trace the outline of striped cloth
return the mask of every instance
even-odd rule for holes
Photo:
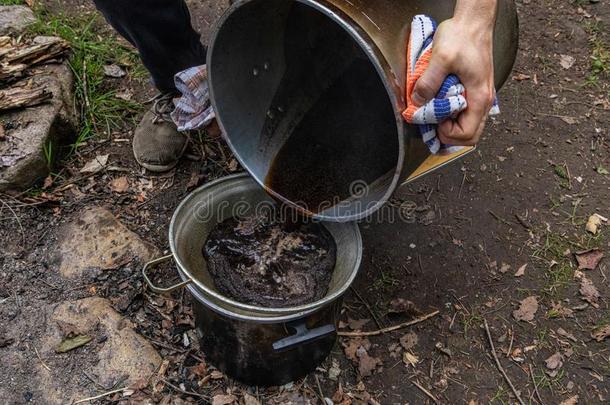
[[[445,79],[436,97],[423,106],[417,107],[412,101],[411,96],[416,83],[429,65],[432,54],[433,38],[437,28],[437,24],[435,20],[425,15],[415,15],[411,27],[411,32],[407,52],[407,78],[406,95],[408,108],[403,112],[404,119],[409,123],[417,125],[423,140],[433,154],[447,154],[459,151],[462,147],[447,145],[441,143],[437,136],[437,124],[447,119],[456,117],[467,108],[467,102],[464,95],[465,90],[458,77],[452,74]],[[500,112],[496,98],[489,115],[496,115]]]
[[[215,117],[213,109],[211,105],[208,85],[206,64],[189,68],[176,74],[174,78],[176,89],[182,93],[181,97],[174,99],[175,110],[170,114],[172,119],[177,126],[179,131],[184,131],[193,130],[207,126]]]

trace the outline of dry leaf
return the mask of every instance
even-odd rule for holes
[[[114,179],[110,182],[110,189],[114,192],[118,193],[122,193],[126,192],[129,188],[129,182],[126,176],[122,176]]]
[[[382,364],[382,361],[378,358],[370,356],[365,348],[361,346],[357,351],[356,354],[358,358],[359,363],[358,368],[360,376],[365,377],[372,375],[374,370],[380,365]]]
[[[561,336],[569,339],[575,342],[577,342],[577,341],[576,337],[572,334],[568,332],[562,328],[558,328],[557,330],[557,334]]]
[[[96,173],[100,171],[107,165],[109,156],[108,154],[104,155],[98,155],[93,159],[87,162],[80,171],[82,173]]]
[[[50,175],[46,177],[44,181],[43,186],[42,188],[45,190],[49,188],[53,183],[53,179]]]
[[[110,64],[112,65],[106,65],[103,67],[104,75],[109,77],[116,78],[120,78],[125,76],[126,74],[125,70],[123,69],[119,66],[115,64]]]
[[[545,360],[545,363],[548,370],[547,373],[548,374],[552,377],[556,376],[563,363],[563,359],[560,353],[558,352],[557,352]]]
[[[365,338],[355,338],[353,339],[348,339],[347,341],[341,342],[344,348],[344,352],[347,358],[356,363],[358,362],[357,351],[360,347],[364,347],[366,351],[372,346],[369,340]]]
[[[418,342],[418,338],[416,334],[413,332],[408,332],[400,338],[400,344],[405,350],[409,350],[415,346]]]
[[[409,352],[404,352],[403,355],[403,362],[406,364],[404,365],[410,366],[408,365],[415,367],[419,361],[419,358],[411,353]]]
[[[511,267],[510,265],[506,263],[502,263],[500,268],[499,270],[501,273],[505,273],[509,271]]]
[[[393,300],[389,302],[388,314],[402,314],[414,316],[418,316],[421,315],[421,312],[412,301],[407,300],[402,298],[398,298]]]
[[[236,397],[233,395],[215,395],[213,398],[212,405],[228,405],[233,403],[236,402]]]
[[[521,277],[525,274],[525,270],[527,266],[527,264],[522,265],[517,271],[514,276],[517,277]]]
[[[85,335],[78,335],[74,337],[69,337],[62,340],[62,341],[55,350],[58,353],[64,353],[85,345],[93,339],[89,336]]]
[[[577,395],[574,396],[569,398],[561,402],[559,405],[574,405],[578,404],[579,396]]]
[[[215,370],[210,373],[210,375],[211,379],[215,379],[215,380],[224,378],[224,374],[221,372],[217,370]]]
[[[536,296],[531,296],[526,298],[520,302],[520,306],[518,310],[513,311],[513,316],[516,320],[521,321],[532,321],[534,318],[534,316],[538,309],[538,304]]]
[[[603,252],[598,249],[591,249],[591,250],[580,252],[574,253],[579,266],[578,269],[581,270],[595,270],[595,269],[601,260],[604,256]]]
[[[528,80],[532,77],[531,76],[526,74],[520,73],[512,77],[512,80],[517,81],[521,81]]]
[[[610,337],[610,325],[606,325],[594,329],[591,334],[591,337],[595,339],[596,341],[601,342],[607,338]]]
[[[597,289],[594,285],[592,281],[587,278],[583,276],[581,280],[580,292],[582,296],[582,298],[596,308],[600,307],[597,302],[600,296],[600,295]]]
[[[586,231],[587,231],[595,235],[598,231],[599,226],[601,226],[603,221],[603,219],[600,215],[596,214],[592,214],[589,218],[586,224]]]
[[[370,319],[366,319],[354,320],[348,318],[348,322],[347,322],[350,329],[355,330],[362,330],[363,326],[370,322]]]
[[[261,405],[260,401],[257,400],[254,396],[250,395],[247,393],[245,393],[243,398],[244,400],[244,404],[247,405]]]
[[[573,310],[562,306],[561,303],[553,303],[550,311],[548,312],[554,315],[555,315],[563,317],[573,317]]]
[[[574,64],[576,60],[573,56],[569,55],[562,55],[564,54],[560,55],[560,64],[562,68],[567,69],[571,68]]]

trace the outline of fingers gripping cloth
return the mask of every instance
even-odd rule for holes
[[[462,147],[442,144],[437,135],[437,125],[445,120],[455,118],[468,107],[465,95],[465,89],[456,75],[450,74],[444,81],[436,97],[424,105],[419,107],[412,102],[412,95],[416,83],[428,67],[432,56],[433,40],[437,27],[436,21],[425,15],[415,15],[411,27],[411,32],[407,52],[407,78],[406,95],[408,108],[403,112],[404,119],[409,123],[417,125],[423,140],[433,154],[447,154],[459,151]],[[489,115],[496,115],[500,113],[496,98]]]
[[[181,97],[174,100],[175,108],[171,114],[171,118],[177,126],[179,131],[184,131],[193,130],[207,126],[215,117],[210,101],[209,89],[208,85],[206,64],[187,69],[176,74],[174,78],[176,89],[182,93]]]

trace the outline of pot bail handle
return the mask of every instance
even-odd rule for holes
[[[142,274],[146,283],[153,292],[160,294],[165,294],[170,293],[187,285],[191,283],[193,280],[189,278],[189,279],[181,282],[175,285],[166,288],[156,286],[148,276],[147,271],[149,268],[154,267],[173,258],[172,254],[167,255],[150,261],[145,264],[142,270]]]
[[[287,323],[285,325],[296,330],[295,334],[277,341],[273,343],[273,349],[277,352],[293,348],[300,345],[326,336],[335,333],[336,329],[334,324],[330,324],[312,329],[308,329],[306,323],[306,317],[298,320]]]

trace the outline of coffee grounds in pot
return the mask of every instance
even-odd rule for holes
[[[321,224],[310,222],[280,222],[265,215],[238,218],[232,217],[220,223],[211,231],[203,248],[203,253],[210,273],[217,289],[221,294],[242,303],[266,307],[288,307],[302,305],[316,301],[324,297],[328,290],[336,259],[336,245],[331,235]]]

